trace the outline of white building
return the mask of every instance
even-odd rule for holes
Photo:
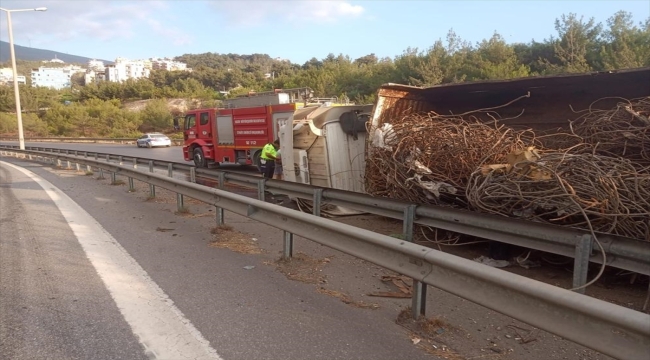
[[[89,70],[93,70],[97,72],[104,71],[105,67],[103,61],[93,59],[88,61],[88,68]]]
[[[169,58],[151,58],[150,60],[152,64],[152,69],[160,69],[170,71],[191,71],[191,68],[187,68],[187,64],[181,62],[175,61]]]
[[[105,80],[113,82],[122,82],[128,79],[148,78],[150,74],[150,66],[147,61],[139,60],[132,61],[119,57],[116,60],[114,65],[107,65],[105,68]]]
[[[102,71],[96,71],[92,69],[88,69],[84,77],[84,84],[87,85],[93,83],[97,83],[105,80],[106,77],[104,68]]]
[[[14,73],[12,68],[0,68],[0,85],[12,85],[13,83],[14,77]],[[21,75],[17,75],[17,80],[19,84],[26,84],[26,77]]]
[[[57,89],[62,89],[71,86],[71,79],[74,74],[79,73],[85,73],[85,70],[77,66],[68,66],[61,68],[52,68],[40,67],[37,69],[32,69],[31,79],[32,77],[32,86],[47,87]]]
[[[42,63],[55,63],[64,64],[65,62],[57,58],[57,57],[56,53],[54,59],[48,60],[50,61],[46,60],[42,61]]]

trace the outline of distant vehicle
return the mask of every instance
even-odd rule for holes
[[[136,140],[136,145],[139,147],[145,147],[149,148],[161,146],[167,147],[171,147],[171,140],[165,135],[161,133],[147,133],[142,136]]]

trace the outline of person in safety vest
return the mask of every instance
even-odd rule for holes
[[[269,143],[264,146],[262,150],[261,158],[261,162],[263,166],[263,175],[265,179],[272,179],[274,174],[275,168],[275,161],[277,157],[277,151],[280,145],[279,139],[276,139],[273,143]]]

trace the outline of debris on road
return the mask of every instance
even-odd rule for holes
[[[404,276],[386,275],[381,278],[381,282],[390,282],[400,290],[396,292],[373,292],[366,295],[370,296],[380,297],[403,298],[412,298],[412,280]]]
[[[356,301],[352,300],[350,296],[341,292],[334,290],[326,289],[322,287],[317,288],[317,292],[340,299],[344,303],[358,308],[369,309],[379,309],[379,305],[375,303],[368,303],[361,301]]]
[[[210,247],[225,248],[238,253],[245,254],[261,254],[262,250],[258,246],[256,242],[252,241],[250,236],[235,230],[231,227],[227,225],[213,228],[210,232],[214,235],[214,239],[209,244]]]

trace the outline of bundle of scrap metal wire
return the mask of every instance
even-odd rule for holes
[[[432,113],[426,114],[412,114],[385,125],[380,129],[375,129],[371,136],[373,144],[372,151],[367,160],[366,179],[366,191],[370,194],[422,203],[455,205],[466,209],[465,190],[470,176],[482,163],[495,163],[514,150],[523,148],[528,145],[523,139],[526,132],[516,132],[503,126],[481,123],[475,119],[465,120],[459,116],[445,116]]]
[[[650,171],[638,169],[631,161],[615,156],[601,155],[593,151],[594,147],[587,145],[581,145],[563,152],[551,151],[536,152],[534,148],[512,153],[507,163],[486,165],[473,173],[466,192],[470,206],[478,211],[585,229],[592,231],[608,233],[650,241]]]
[[[650,96],[631,100],[622,99],[613,109],[601,110],[596,108],[599,101],[608,99],[601,99],[595,102],[580,116],[571,122],[572,132],[583,139],[587,143],[596,146],[596,152],[600,154],[618,156],[629,159],[643,167],[650,167]]]

